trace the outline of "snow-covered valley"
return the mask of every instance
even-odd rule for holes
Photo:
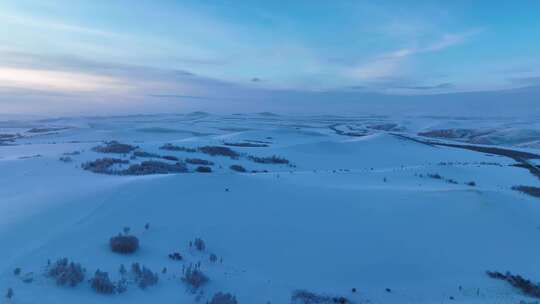
[[[208,303],[218,291],[234,295],[239,303],[515,303],[535,301],[520,289],[486,275],[486,271],[510,272],[540,282],[540,199],[513,188],[517,186],[539,187],[540,181],[531,171],[517,165],[513,158],[459,148],[421,143],[426,138],[447,143],[450,139],[471,144],[497,144],[504,148],[537,154],[540,125],[508,119],[466,119],[442,117],[394,118],[375,116],[281,116],[270,113],[227,115],[195,113],[183,115],[153,115],[114,117],[92,117],[1,121],[0,131],[0,289],[14,292],[8,303]],[[84,279],[74,287],[58,285],[50,270],[63,256],[85,268]],[[107,272],[112,283],[123,282],[128,290],[108,294],[98,293],[89,281],[97,270]],[[129,255],[111,251],[109,239],[121,233],[139,238],[139,248]],[[158,276],[158,282],[141,289],[131,267],[134,262],[146,266]],[[479,132],[432,132],[450,129],[492,129],[490,140],[467,140],[467,134],[487,134]],[[186,270],[194,268],[209,279],[196,287],[186,280]],[[523,161],[532,166],[540,161],[533,156]],[[418,137],[424,132],[453,136]],[[193,244],[198,237],[204,241],[203,249]],[[128,270],[126,275],[119,270],[123,264]],[[170,258],[176,252],[182,258]]]

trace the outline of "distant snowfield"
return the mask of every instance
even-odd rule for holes
[[[540,186],[540,180],[525,169],[512,166],[516,161],[510,158],[455,148],[428,145],[397,137],[393,134],[413,135],[435,129],[462,128],[495,129],[500,143],[501,133],[513,136],[503,142],[510,147],[540,154],[532,145],[522,145],[521,137],[528,143],[539,141],[530,130],[540,126],[499,120],[462,120],[449,118],[315,117],[289,117],[251,114],[222,116],[195,113],[186,115],[162,115],[95,118],[66,118],[1,124],[0,143],[0,293],[12,288],[15,295],[8,303],[207,303],[217,291],[235,294],[239,303],[290,303],[294,290],[305,289],[320,295],[343,296],[351,303],[515,303],[533,300],[505,282],[491,279],[485,274],[486,270],[517,273],[534,281],[540,281],[540,199],[512,190],[515,185]],[[83,163],[106,157],[128,160],[118,170],[150,159],[170,164],[176,161],[153,158],[132,157],[133,152],[119,154],[95,152],[92,148],[111,140],[139,147],[135,150],[181,159],[196,158],[212,161],[212,173],[195,173],[196,165],[186,163],[188,172],[156,175],[115,175],[94,173],[80,168]],[[130,283],[125,293],[110,295],[96,294],[87,282],[97,269],[108,272],[112,281],[120,280],[119,270],[121,263],[128,268],[136,261],[159,273],[159,283],[143,290]],[[53,279],[44,275],[49,259],[53,262],[62,257],[81,263],[86,269],[85,281],[74,288],[57,286]],[[113,253],[109,248],[109,238],[120,233],[125,226],[140,240],[140,249],[130,256]],[[181,280],[182,268],[199,262],[210,281],[194,294]],[[166,143],[194,149],[206,145],[225,146],[239,153],[238,159],[201,153],[159,149]],[[274,155],[287,159],[291,164],[255,163],[249,156],[268,157]],[[206,251],[200,252],[188,246],[198,236],[206,242]],[[257,143],[267,147],[239,147],[228,144]],[[177,262],[167,257],[177,251],[185,258]],[[233,171],[229,167],[236,164],[245,167],[246,173]],[[222,261],[211,262],[208,257],[213,253]],[[2,134],[18,135],[14,140]],[[15,268],[21,268],[21,274],[14,275]],[[392,122],[397,126],[380,126]],[[69,155],[69,161],[58,160]],[[23,282],[29,276],[33,282]]]

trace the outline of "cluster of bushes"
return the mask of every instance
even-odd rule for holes
[[[435,174],[428,174],[426,175],[430,178],[437,179],[442,179],[442,176],[437,173],[433,173]]]
[[[127,169],[114,171],[112,174],[123,175],[142,175],[159,174],[180,173],[184,173],[188,171],[184,163],[180,162],[174,163],[176,164],[171,164],[159,161],[154,161],[150,160],[148,161],[144,161],[139,164],[130,165]]]
[[[113,158],[100,158],[102,159],[98,159],[84,163],[80,166],[85,170],[87,170],[96,173],[109,174],[113,174],[114,172],[111,168],[113,165],[118,164],[127,164],[130,162],[129,161],[121,159]]]
[[[186,147],[178,146],[168,143],[165,144],[158,148],[162,150],[174,151],[178,151],[187,152],[193,153],[197,151],[196,149]]]
[[[166,156],[162,156],[162,159],[173,161],[179,161],[179,158],[175,156],[167,155]]]
[[[247,158],[253,161],[258,163],[269,164],[287,164],[291,163],[287,159],[275,155],[268,157],[264,157],[250,156]]]
[[[228,142],[224,142],[224,145],[228,146],[239,147],[268,147],[268,144],[262,143],[244,142],[236,143]]]
[[[504,274],[499,272],[493,272],[487,271],[487,275],[492,278],[495,279],[503,280],[522,291],[526,295],[537,298],[540,298],[540,284],[536,284],[524,278],[519,275],[512,275],[509,271]]]
[[[347,298],[340,296],[339,297],[315,294],[315,293],[305,290],[297,290],[293,292],[291,298],[291,303],[294,304],[346,304],[351,302]]]
[[[168,255],[168,257],[172,260],[178,261],[183,259],[182,255],[181,254],[177,252],[173,252]]]
[[[47,276],[54,279],[58,285],[63,286],[68,285],[72,287],[76,286],[84,280],[86,270],[78,263],[71,262],[66,258],[61,258],[54,263],[48,265],[46,273]]]
[[[201,270],[196,267],[192,265],[191,265],[185,269],[184,274],[182,278],[182,281],[189,286],[192,290],[193,291],[195,291],[201,287],[209,281],[209,279]]]
[[[238,304],[236,297],[229,293],[225,293],[219,292],[215,294],[214,295],[209,303],[210,304]]]
[[[203,159],[195,158],[188,158],[184,160],[186,161],[185,162],[189,164],[197,165],[210,166],[214,165],[215,164],[211,161]]]
[[[245,172],[247,171],[243,166],[235,164],[236,165],[231,165],[230,168],[231,170],[239,172]]]
[[[98,146],[94,147],[92,150],[96,152],[105,153],[110,153],[125,154],[129,153],[138,148],[138,147],[127,144],[120,143],[116,141],[112,141],[108,142],[105,142],[105,144]]]
[[[73,161],[73,159],[69,156],[62,156],[58,159],[62,162],[68,163]]]
[[[198,148],[198,151],[212,156],[224,156],[229,157],[233,159],[237,159],[240,155],[239,153],[227,147],[219,146],[204,146]]]
[[[198,166],[195,170],[196,172],[203,173],[210,173],[212,172],[212,168],[207,166]]]
[[[194,246],[196,250],[200,251],[204,251],[206,248],[206,244],[203,239],[199,238],[194,238],[196,239],[192,242],[190,242],[190,247]]]
[[[540,197],[540,188],[532,186],[529,186],[520,185],[516,186],[513,186],[512,189],[535,197]]]
[[[118,253],[124,254],[128,254],[133,253],[138,250],[139,246],[139,241],[137,237],[132,235],[122,234],[118,235],[110,238],[109,243],[111,250]]]
[[[92,289],[98,293],[105,294],[112,294],[116,292],[117,292],[117,286],[110,279],[107,272],[102,272],[98,269],[90,280],[90,284]],[[126,289],[122,288],[121,287],[118,291],[122,291],[122,292]]]
[[[160,155],[153,153],[151,153],[143,151],[137,151],[133,152],[133,154],[135,157],[148,158],[160,158]]]
[[[144,289],[150,286],[157,284],[158,280],[158,274],[153,272],[148,268],[144,266],[140,267],[139,263],[134,263],[133,265],[132,263],[131,271],[134,277],[134,279],[138,286],[142,289]]]

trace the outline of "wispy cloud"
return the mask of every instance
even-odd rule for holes
[[[420,47],[401,48],[390,52],[381,54],[366,62],[347,70],[347,73],[356,79],[365,81],[378,80],[383,80],[387,77],[393,77],[400,76],[403,72],[403,68],[408,58],[419,55],[429,53],[439,52],[466,42],[471,37],[481,32],[481,30],[473,30],[462,33],[444,34],[438,39]]]

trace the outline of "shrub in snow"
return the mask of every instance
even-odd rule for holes
[[[13,274],[14,272],[15,277],[16,276],[20,275],[21,271],[21,268],[17,267],[16,269],[15,267]]]
[[[198,166],[195,171],[201,173],[211,173],[212,171],[213,170],[209,167],[205,166]]]
[[[442,179],[442,176],[437,173],[433,173],[435,174],[428,174],[427,176],[434,179]]]
[[[137,157],[146,158],[160,158],[160,155],[143,151],[134,151],[133,154],[133,156]]]
[[[528,186],[520,185],[518,186],[514,186],[513,185],[512,190],[519,191],[526,194],[537,197],[540,197],[540,188],[532,186]]]
[[[66,163],[71,162],[74,160],[69,156],[63,156],[59,158],[59,160]]]
[[[476,182],[472,181],[468,182],[465,184],[472,187],[476,186]]]
[[[185,271],[182,280],[185,284],[189,285],[192,289],[192,290],[196,290],[205,284],[209,281],[209,279],[201,270],[194,268],[190,265]]]
[[[239,172],[246,172],[246,169],[240,165],[231,165],[230,168],[231,170]]]
[[[240,155],[239,153],[227,147],[219,146],[204,146],[198,148],[198,151],[212,156],[226,156],[235,159],[239,157]]]
[[[344,297],[333,297],[325,295],[321,295],[305,290],[297,290],[293,292],[291,299],[291,303],[294,304],[343,304],[350,303],[350,301]]]
[[[204,159],[194,158],[187,158],[186,160],[185,158],[185,162],[190,164],[199,165],[210,166],[214,165],[214,163],[210,161]]]
[[[196,238],[193,243],[195,247],[198,251],[204,251],[206,247],[204,240],[203,240],[200,238]]]
[[[12,297],[13,299],[14,293],[12,288],[8,288],[6,293],[6,297],[9,301]]]
[[[238,303],[236,299],[236,297],[229,293],[225,293],[219,292],[215,294],[214,295],[209,303],[210,304],[236,304]]]
[[[188,152],[192,153],[196,152],[196,149],[172,145],[174,144],[167,143],[160,147],[159,149],[171,151],[177,151]]]
[[[162,159],[173,161],[179,161],[179,160],[176,156],[166,155],[167,156],[162,156]]]
[[[105,144],[98,146],[94,147],[92,150],[102,153],[109,153],[126,154],[131,152],[136,149],[138,147],[127,144],[123,144],[116,141],[111,141],[109,142],[105,142]]]
[[[85,272],[84,267],[83,269],[79,263],[70,262],[67,258],[61,258],[51,265],[49,265],[46,274],[50,277],[54,279],[58,285],[65,286],[63,285],[75,286],[84,280]]]
[[[153,272],[149,269],[144,266],[141,267],[139,263],[135,263],[133,264],[132,265],[132,273],[136,282],[140,288],[144,289],[150,286],[157,284],[158,280],[158,274]]]
[[[137,237],[130,235],[124,235],[120,234],[117,236],[111,237],[109,243],[111,250],[118,253],[127,254],[135,252],[139,247],[139,241]]]
[[[131,165],[126,169],[114,172],[114,174],[123,175],[144,175],[157,174],[180,173],[187,172],[187,168],[183,163],[179,162],[172,164],[167,163],[159,161],[144,161],[139,164],[135,164]]]
[[[115,293],[116,289],[116,287],[114,283],[110,280],[107,272],[102,272],[99,270],[97,270],[94,275],[94,277],[90,279],[90,282],[92,289],[98,293],[105,294],[111,294]]]
[[[289,160],[286,159],[275,155],[268,157],[264,157],[250,156],[247,158],[253,161],[258,163],[269,164],[289,164]]]
[[[227,146],[242,147],[268,147],[268,145],[263,143],[259,143],[241,142],[237,143],[233,142],[226,142],[223,144]]]
[[[176,252],[174,252],[170,254],[169,253],[168,257],[173,260],[178,261],[183,259],[183,258],[180,253]]]
[[[217,254],[216,256],[213,252],[212,254],[210,254],[209,258],[210,262],[214,263],[217,262]]]
[[[487,271],[487,275],[492,278],[506,281],[507,282],[516,288],[520,290],[526,295],[537,298],[540,298],[540,284],[531,282],[531,281],[524,278],[519,275],[514,275],[507,271],[505,274],[498,272],[493,272]]]
[[[111,169],[112,166],[116,164],[128,164],[129,162],[130,161],[114,158],[100,158],[102,159],[98,159],[84,163],[80,166],[85,170],[87,170],[96,173],[112,174],[114,173]]]

